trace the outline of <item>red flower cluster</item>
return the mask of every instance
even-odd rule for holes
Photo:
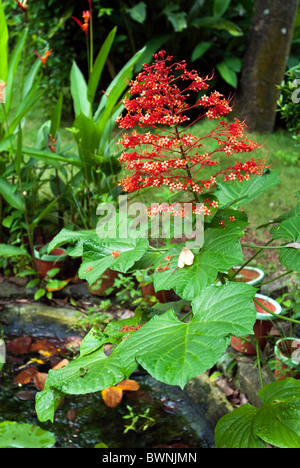
[[[163,51],[154,55],[155,62],[151,65],[145,64],[143,70],[130,84],[131,99],[124,98],[123,103],[127,113],[117,119],[118,127],[133,130],[129,133],[125,133],[118,143],[125,149],[119,160],[126,164],[126,168],[131,173],[119,183],[124,191],[131,192],[142,188],[168,186],[171,191],[189,191],[200,194],[215,187],[217,175],[225,174],[225,180],[236,180],[241,181],[250,177],[250,175],[263,173],[266,166],[261,160],[256,161],[252,158],[244,163],[236,162],[234,166],[215,173],[208,179],[200,180],[197,173],[204,167],[220,165],[215,155],[222,152],[229,156],[233,154],[253,151],[258,145],[244,136],[245,124],[237,119],[232,123],[221,121],[215,129],[201,137],[192,136],[186,129],[201,118],[216,119],[227,116],[232,110],[229,100],[217,91],[202,96],[193,104],[189,104],[191,92],[207,91],[211,77],[201,78],[195,70],[187,71],[186,61],[170,64],[172,58]],[[207,138],[216,140],[218,144],[216,149],[209,152],[205,151],[204,144]],[[196,108],[200,110],[199,115],[192,123],[186,112]],[[138,133],[133,127],[150,128],[146,133]],[[178,129],[185,124],[183,130]]]

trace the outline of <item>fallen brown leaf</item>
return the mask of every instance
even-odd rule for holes
[[[28,352],[30,348],[30,346],[32,342],[32,337],[23,336],[14,339],[10,341],[6,344],[6,350],[9,352],[16,354],[24,354]]]
[[[31,367],[22,371],[13,379],[14,383],[20,384],[24,385],[30,382],[34,377],[37,373],[38,371],[37,367]]]
[[[123,392],[121,388],[115,387],[109,387],[105,389],[101,391],[101,393],[103,400],[107,407],[114,408],[119,405],[121,401],[123,396]]]
[[[33,382],[37,389],[43,391],[44,389],[46,379],[48,375],[47,373],[42,373],[38,372],[34,377]]]

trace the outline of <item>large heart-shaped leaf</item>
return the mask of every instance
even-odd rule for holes
[[[274,239],[280,239],[287,240],[290,242],[286,245],[293,243],[297,244],[300,240],[300,212],[298,214],[292,217],[285,220],[278,226],[274,226],[270,231]],[[287,267],[286,268],[300,272],[300,249],[291,246],[280,249],[279,260],[283,266]]]
[[[183,388],[190,379],[202,373],[215,364],[217,360],[226,350],[232,333],[239,336],[253,332],[253,327],[256,317],[256,312],[253,303],[253,298],[255,294],[255,289],[245,284],[228,283],[222,286],[213,286],[206,288],[192,304],[194,313],[193,319],[188,323],[178,320],[173,310],[152,318],[137,331],[132,334],[118,345],[119,356],[124,367],[130,366],[133,358],[156,379],[171,385],[178,385]]]
[[[261,408],[256,408],[248,404],[242,406],[232,412],[222,417],[218,422],[215,431],[215,442],[217,448],[223,447],[232,448],[264,448],[268,443],[280,448],[300,448],[300,381],[292,378],[288,378],[281,381],[274,382],[263,387],[258,394],[263,404]]]
[[[191,300],[198,295],[208,286],[210,286],[215,280],[219,271],[225,271],[243,262],[243,254],[239,239],[243,232],[240,228],[229,227],[225,229],[205,229],[205,235],[204,244],[200,252],[196,253],[193,264],[185,267],[181,269],[177,268],[178,258],[182,249],[182,245],[177,245],[161,257],[157,264],[161,263],[162,268],[168,264],[163,260],[167,257],[171,257],[170,262],[169,269],[164,270],[156,269],[154,276],[154,286],[156,291],[173,288],[180,297],[187,300]]]

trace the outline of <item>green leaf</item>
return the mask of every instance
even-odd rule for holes
[[[247,404],[222,417],[218,422],[215,431],[215,442],[217,448],[223,447],[232,448],[257,448],[266,447],[266,442],[280,448],[300,448],[300,382],[292,378],[287,378],[283,380],[274,382],[263,387],[258,394],[262,402],[262,407],[256,408]]]
[[[278,172],[269,172],[262,175],[256,175],[251,179],[240,182],[222,182],[217,183],[217,188],[215,195],[219,201],[221,207],[230,203],[231,203],[233,208],[243,205],[252,201],[262,193],[279,184],[280,183],[279,174]]]
[[[99,238],[97,235],[96,230],[87,230],[75,231],[69,230],[64,228],[52,239],[48,246],[48,253],[56,248],[66,244],[74,245],[77,244],[77,248],[76,252],[74,256],[82,257],[83,252],[83,246],[84,242],[88,242],[91,241],[95,242],[99,242]]]
[[[300,212],[297,215],[287,219],[278,226],[274,226],[270,231],[274,239],[281,239],[289,241],[288,243],[295,243],[300,241]],[[291,247],[288,247],[280,249],[279,260],[283,266],[289,269],[294,270],[300,273],[300,249],[295,248]]]
[[[7,27],[6,20],[2,4],[2,1],[0,1],[0,79],[6,82],[8,69],[8,31]]]
[[[191,56],[191,61],[194,61],[202,57],[210,48],[213,44],[213,42],[200,42],[194,49]]]
[[[31,90],[33,86],[36,81],[40,81],[40,77],[36,80],[38,73],[42,65],[42,62],[37,58],[30,70],[26,76],[24,83],[22,94],[22,100],[24,100],[27,96]]]
[[[35,292],[34,296],[34,300],[37,301],[43,297],[46,293],[46,290],[44,289],[39,289]]]
[[[200,28],[206,27],[212,29],[227,31],[231,35],[236,37],[244,35],[243,34],[242,30],[234,23],[228,20],[222,18],[212,17],[205,16],[207,17],[197,17],[191,20],[190,25]]]
[[[59,128],[61,117],[62,108],[63,100],[63,93],[61,92],[57,101],[54,109],[52,113],[51,119],[50,134],[52,138],[56,138],[56,135]]]
[[[129,366],[133,358],[156,379],[171,385],[177,385],[183,388],[190,379],[202,373],[213,366],[226,349],[230,340],[230,333],[236,333],[241,335],[247,330],[251,332],[256,319],[256,313],[253,301],[256,289],[244,284],[229,283],[222,286],[212,286],[204,290],[192,304],[194,316],[190,322],[185,323],[178,320],[173,310],[152,318],[140,328],[119,344],[117,348],[123,366]]]
[[[87,96],[90,103],[92,103],[94,99],[95,95],[99,82],[102,72],[104,66],[109,53],[116,34],[117,28],[115,27],[108,35],[100,50],[93,66],[93,70],[89,78],[87,92]]]
[[[175,32],[180,32],[185,29],[187,28],[187,14],[186,12],[178,11],[179,7],[178,5],[168,5],[168,6],[164,8],[163,12],[171,23],[173,27]]]
[[[81,71],[74,60],[71,70],[70,77],[71,93],[73,100],[74,111],[76,117],[80,115],[80,113],[84,114],[85,116],[90,117],[90,103],[87,97],[87,85],[84,77]]]
[[[147,6],[144,2],[140,2],[131,8],[127,8],[126,10],[130,15],[132,19],[142,24],[145,21],[146,17],[146,10]]]
[[[225,61],[218,63],[216,66],[222,78],[230,85],[235,88],[237,88],[238,80],[236,72],[229,67]]]
[[[28,252],[23,249],[23,248],[5,244],[0,244],[0,257],[9,258],[7,257],[22,256],[27,256],[29,255]]]
[[[173,288],[180,297],[187,300],[192,300],[204,289],[212,284],[216,279],[219,271],[225,271],[243,262],[243,254],[239,239],[243,232],[241,229],[229,226],[225,229],[214,229],[210,228],[205,230],[204,244],[200,252],[195,254],[194,263],[190,266],[185,266],[183,269],[177,268],[178,258],[183,245],[178,245],[165,254],[157,261],[156,266],[160,263],[164,266],[163,260],[168,256],[172,257],[170,261],[170,269],[163,271],[155,271],[154,276],[154,286],[156,291]]]
[[[55,166],[53,167],[58,167],[58,163],[66,163],[71,164],[77,167],[82,167],[82,162],[79,157],[73,155],[69,157],[68,154],[62,155],[48,151],[44,151],[31,148],[23,146],[23,153],[28,155],[38,160],[44,161],[48,164]]]
[[[54,414],[64,397],[65,394],[54,388],[50,388],[41,392],[37,392],[36,397],[35,408],[39,421],[43,422],[49,420],[53,423],[54,419]]]
[[[218,17],[222,17],[226,12],[230,5],[231,1],[232,0],[214,0],[214,6],[213,10],[214,16]]]
[[[134,239],[129,240],[113,239],[110,241],[103,241],[99,244],[85,243],[83,253],[81,265],[78,272],[79,277],[88,281],[89,285],[91,285],[96,282],[107,269],[111,269],[123,273],[127,272],[134,264],[138,260],[142,257],[147,250],[149,245],[148,240],[144,238]],[[118,257],[114,257],[111,253],[116,251],[120,252]]]
[[[22,200],[21,197],[16,190],[16,187],[12,186],[12,185],[2,178],[0,176],[0,193],[10,206],[17,209],[18,210],[23,212],[24,210],[24,205]]]
[[[54,446],[56,442],[55,437],[52,433],[34,425],[25,423],[20,423],[13,421],[4,421],[0,423],[0,448],[50,448]]]
[[[8,113],[11,104],[12,96],[14,85],[14,79],[21,57],[25,44],[29,28],[25,27],[16,44],[9,58],[8,71],[7,76],[6,97],[6,112]]]
[[[16,174],[19,175],[20,173],[22,158],[23,154],[22,149],[23,142],[21,125],[20,127],[19,125],[19,130],[18,134],[17,145],[16,157],[15,168]]]

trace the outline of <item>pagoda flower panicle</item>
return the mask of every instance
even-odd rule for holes
[[[52,52],[53,49],[50,49],[45,51],[43,56],[42,56],[36,51],[35,50],[33,51],[37,56],[44,66],[45,67],[46,67],[46,63],[48,58]]]
[[[190,192],[194,201],[199,197],[212,192],[216,186],[217,178],[223,177],[223,180],[240,182],[257,174],[263,174],[266,167],[265,161],[251,159],[241,162],[233,162],[229,168],[217,171],[215,167],[219,165],[218,154],[222,153],[232,159],[234,154],[253,152],[259,145],[245,136],[246,124],[236,119],[230,123],[220,119],[229,115],[232,110],[231,99],[227,99],[217,91],[208,92],[209,83],[213,76],[201,77],[196,70],[187,71],[186,61],[173,63],[173,58],[164,51],[154,54],[153,65],[144,64],[143,70],[130,83],[129,93],[132,97],[123,99],[125,111],[115,122],[124,132],[118,143],[124,149],[119,159],[130,173],[120,183],[124,191],[131,192],[148,187],[160,187],[167,186],[171,192]],[[203,117],[220,121],[212,131],[200,137],[193,136],[190,132],[191,127]],[[201,178],[201,169],[211,167],[212,175],[208,178]],[[215,149],[209,152],[205,148],[205,143],[215,140],[218,146],[213,145]],[[191,93],[206,93],[191,103]],[[198,110],[198,115],[192,122],[189,115],[191,110]]]
[[[72,16],[73,19],[79,26],[86,35],[88,34],[89,23],[90,19],[90,11],[88,10],[83,12],[82,14],[83,22],[77,19],[76,17]]]

